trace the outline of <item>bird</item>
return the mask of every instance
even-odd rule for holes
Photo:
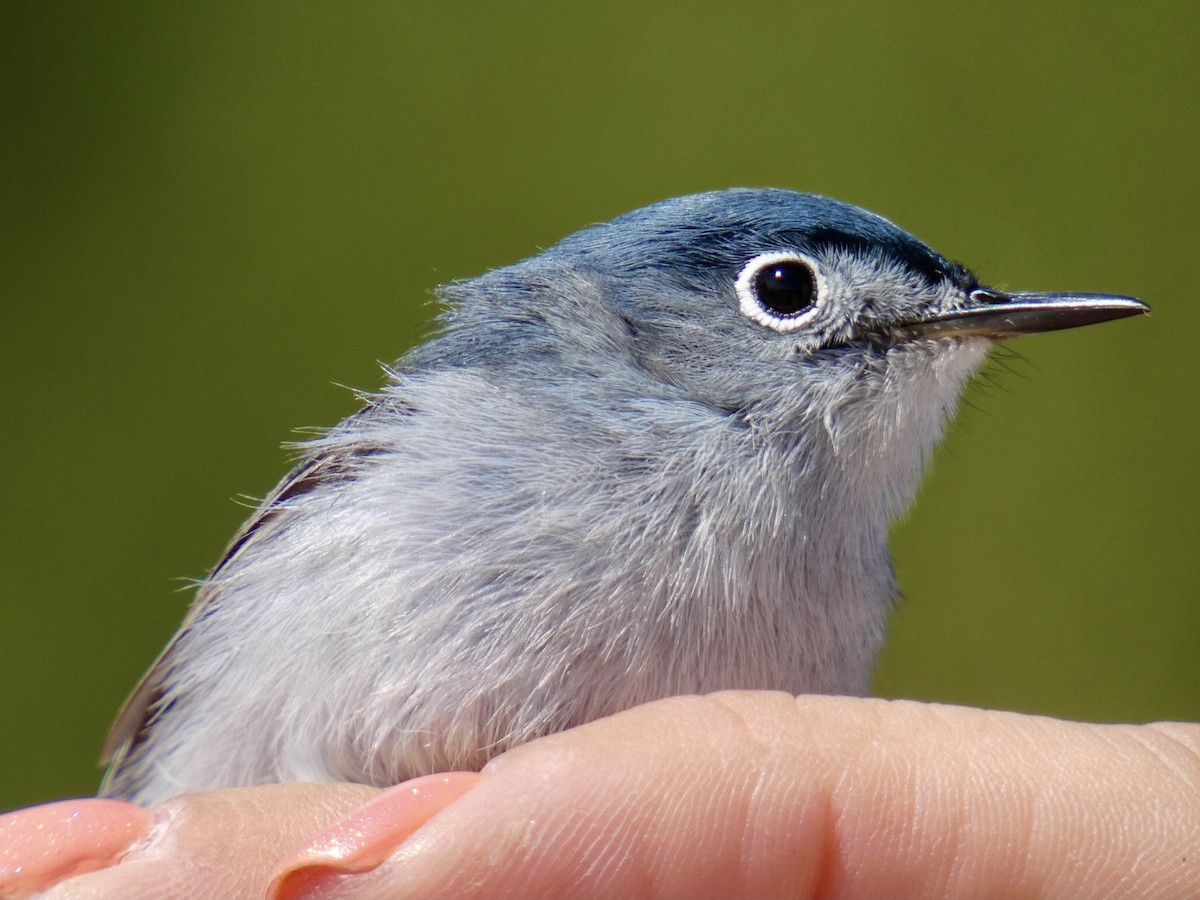
[[[887,219],[843,201],[777,188],[734,188],[664,200],[578,231],[530,258],[443,287],[437,331],[386,369],[386,383],[351,416],[306,443],[296,466],[255,510],[200,586],[182,625],[123,706],[105,744],[102,794],[150,805],[184,792],[286,781],[344,781],[385,786],[437,771],[477,769],[510,747],[663,697],[735,689],[865,695],[898,590],[888,547],[888,526],[907,509],[965,386],[999,340],[1145,314],[1147,304],[1123,295],[1011,292],[990,287]]]

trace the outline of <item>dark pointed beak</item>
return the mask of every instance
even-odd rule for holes
[[[1014,336],[1083,326],[1150,312],[1150,306],[1135,298],[1118,295],[1080,293],[1008,293],[988,288],[979,288],[971,292],[970,299],[974,305],[949,313],[910,323],[903,328],[909,334],[927,336],[981,336],[999,340]]]

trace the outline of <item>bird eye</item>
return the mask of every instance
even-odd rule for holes
[[[781,332],[790,332],[802,327],[811,317],[818,304],[821,279],[815,262],[795,252],[777,252],[758,255],[742,269],[735,284],[743,314],[762,325]]]

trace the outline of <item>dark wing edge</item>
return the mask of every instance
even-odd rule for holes
[[[265,525],[279,522],[291,512],[288,502],[321,486],[355,477],[358,461],[379,451],[379,447],[359,446],[352,449],[316,454],[297,465],[261,503],[230,541],[219,561],[202,584],[181,625],[138,682],[119,710],[105,740],[98,765],[108,767],[102,780],[99,793],[105,795],[116,775],[131,758],[158,714],[167,662],[178,642],[197,620],[207,614],[218,593],[212,580],[250,545],[263,535]]]

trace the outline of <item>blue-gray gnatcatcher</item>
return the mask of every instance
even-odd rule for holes
[[[445,288],[441,332],[403,358],[364,408],[308,445],[304,459],[256,510],[201,588],[183,625],[123,708],[107,742],[104,793],[150,804],[184,791],[288,780],[332,780],[387,784],[432,771],[475,768],[510,746],[664,696],[732,688],[865,693],[896,589],[886,543],[889,524],[906,507],[963,387],[997,339],[1126,317],[1149,310],[1137,299],[1110,295],[1010,293],[994,290],[885,219],[842,202],[777,189],[722,191],[668,200],[574,234],[538,256]]]

